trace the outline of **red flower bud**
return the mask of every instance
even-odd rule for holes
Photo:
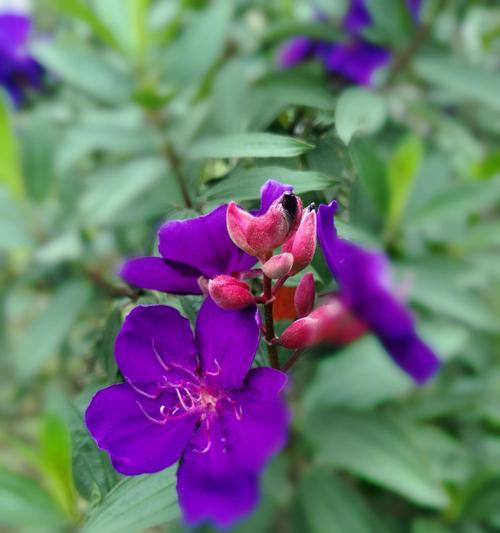
[[[313,344],[317,341],[318,327],[318,320],[314,318],[305,317],[297,320],[288,327],[279,338],[279,344],[289,349],[302,349]]]
[[[233,277],[228,275],[220,275],[212,279],[208,283],[208,291],[210,296],[219,307],[228,310],[236,310],[245,308],[254,303],[254,297],[251,292],[248,284]]]
[[[283,253],[271,257],[271,258],[262,265],[262,270],[266,276],[272,279],[279,279],[288,274],[292,267],[294,260],[292,254],[288,253]]]
[[[296,289],[294,297],[294,303],[298,318],[299,317],[306,317],[312,310],[314,305],[315,295],[315,288],[314,277],[312,273],[306,273],[300,281]]]
[[[344,313],[344,307],[339,300],[334,300],[313,310],[309,315],[310,318],[315,318],[318,322],[318,328],[317,337],[319,342],[327,340],[337,326],[339,317]]]
[[[316,248],[316,214],[313,208],[309,207],[304,211],[298,228],[295,234],[283,244],[283,252],[288,252],[292,254],[294,258],[294,262],[290,274],[293,275],[308,266],[313,259]]]
[[[302,204],[300,199],[292,193],[287,192],[272,203],[267,212],[259,216],[255,216],[241,209],[233,202],[229,203],[227,211],[227,228],[232,241],[240,248],[249,254],[265,260],[269,257],[274,249],[282,245],[296,230],[302,217]]]

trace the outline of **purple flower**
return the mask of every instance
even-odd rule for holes
[[[86,412],[86,424],[99,447],[107,451],[116,470],[127,476],[160,471],[180,460],[177,476],[179,502],[186,521],[193,524],[208,520],[220,527],[227,527],[253,509],[259,498],[259,473],[269,458],[284,446],[287,438],[288,412],[280,394],[288,380],[283,372],[268,368],[250,369],[259,341],[259,328],[255,305],[240,311],[224,311],[207,298],[200,309],[194,338],[187,320],[171,307],[160,305],[138,306],[128,315],[116,339],[115,350],[116,362],[127,383],[113,385],[98,392],[93,398]]]
[[[305,36],[298,36],[290,38],[280,48],[277,61],[279,68],[286,69],[293,67],[307,59],[311,58],[313,56],[316,46],[313,40]]]
[[[141,257],[130,259],[123,265],[120,274],[125,281],[132,285],[142,288],[176,294],[202,294],[198,281],[200,277],[211,279],[222,274],[228,275],[251,268],[256,262],[256,258],[245,253],[232,242],[227,230],[226,219],[227,205],[222,205],[205,215],[191,219],[167,221],[159,230],[159,252],[162,257]],[[292,187],[269,179],[261,189],[261,207],[257,214],[265,213],[273,202]]]
[[[376,335],[394,361],[420,385],[435,375],[441,363],[432,350],[419,338],[411,312],[391,291],[390,265],[383,253],[365,249],[338,237],[334,224],[334,216],[336,204],[335,200],[327,206],[321,204],[318,214],[318,238],[328,266],[338,284],[342,300],[358,318],[365,322]]]
[[[31,21],[28,16],[16,13],[1,13],[0,18],[0,85],[5,88],[16,106],[20,106],[28,88],[39,90],[42,84],[43,68],[27,53],[27,45],[31,31]]]
[[[367,8],[364,0],[351,0],[342,22],[343,27],[350,33],[354,35],[358,35],[363,30],[372,24],[372,18]]]

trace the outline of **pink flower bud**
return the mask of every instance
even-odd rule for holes
[[[233,277],[228,275],[220,275],[212,279],[208,283],[208,291],[210,296],[219,307],[228,310],[236,310],[245,308],[254,303],[254,297],[251,292],[248,284]]]
[[[306,273],[300,281],[296,289],[294,297],[294,303],[298,318],[299,317],[306,317],[312,310],[314,305],[315,295],[315,288],[314,277],[312,273]]]
[[[273,250],[281,245],[296,231],[302,217],[302,204],[300,199],[292,193],[286,192],[278,199],[273,202],[265,214],[258,216],[254,216],[238,207],[234,202],[229,203],[227,211],[227,226],[230,237],[237,246],[249,254],[265,260],[271,255]]]
[[[288,327],[279,338],[279,344],[289,349],[302,349],[315,343],[317,339],[318,327],[318,320],[310,317],[305,317],[297,320]]]
[[[282,253],[272,257],[262,265],[262,270],[266,276],[272,279],[279,279],[287,275],[290,271],[292,267],[294,260],[292,254],[288,253]]]
[[[309,265],[313,258],[316,248],[316,213],[312,207],[308,207],[303,213],[299,226],[295,234],[283,244],[283,252],[288,252],[292,254],[294,258],[294,263],[290,273],[291,276],[302,270]]]

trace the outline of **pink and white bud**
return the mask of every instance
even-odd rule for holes
[[[272,257],[262,265],[262,270],[264,274],[268,277],[272,279],[279,279],[287,275],[290,271],[292,267],[294,260],[292,254],[288,253],[282,253]]]
[[[314,277],[312,273],[306,273],[300,281],[295,291],[294,302],[295,309],[298,317],[304,317],[310,314],[314,306],[315,296],[315,288]]]
[[[307,317],[303,317],[293,322],[282,334],[279,339],[279,344],[289,349],[302,349],[316,343],[318,332],[318,319]]]
[[[254,216],[238,207],[234,202],[229,203],[227,211],[227,224],[228,232],[235,245],[251,255],[264,259],[268,259],[274,249],[282,245],[297,229],[302,217],[302,204],[300,199],[292,193],[286,192],[278,199],[273,202],[265,214],[258,216]]]
[[[237,310],[245,308],[254,303],[255,299],[249,288],[248,284],[229,275],[220,275],[212,279],[208,283],[208,293],[218,306],[227,310]]]
[[[316,248],[316,213],[312,207],[308,207],[303,213],[299,226],[295,234],[283,244],[283,252],[288,252],[292,254],[294,258],[294,263],[289,275],[293,275],[302,270],[310,264],[314,256]]]

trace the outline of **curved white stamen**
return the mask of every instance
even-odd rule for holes
[[[166,417],[161,420],[155,418],[148,414],[140,403],[141,402],[136,401],[136,403],[146,418],[152,422],[157,424],[160,425],[164,425],[167,421]]]
[[[144,391],[136,386],[130,379],[126,378],[127,383],[132,387],[134,391],[141,395],[150,399],[155,399],[158,397],[158,393],[154,394],[146,393],[148,392]]]
[[[220,364],[219,364],[218,360],[214,358],[214,362],[216,366],[216,370],[214,371],[205,371],[205,375],[206,374],[210,376],[217,376],[220,374],[221,370]]]
[[[192,400],[191,401],[191,405],[189,406],[187,406],[178,388],[175,389],[178,398],[181,405],[185,411],[190,411],[194,406],[194,404]]]
[[[169,366],[164,362],[159,353],[156,347],[155,343],[155,339],[153,337],[152,341],[152,345],[154,353],[158,361],[161,366],[165,371],[169,372],[170,370]]]
[[[186,387],[183,387],[183,389],[188,397],[189,397],[192,404],[199,402],[202,398],[201,392],[198,392],[198,395],[195,397],[192,393],[190,389]]]

